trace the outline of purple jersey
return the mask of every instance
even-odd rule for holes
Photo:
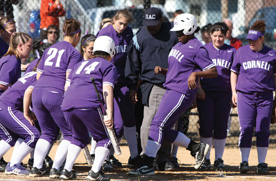
[[[42,72],[42,75],[41,75],[39,80],[36,85],[36,87],[55,88],[63,91],[66,78],[66,73],[71,71],[73,68],[75,64],[82,60],[81,54],[68,42],[67,41],[63,41],[53,45],[46,50],[44,52],[39,65],[37,69],[38,72]]]
[[[40,59],[41,58],[36,58],[38,59],[34,59],[28,66],[25,72],[26,75],[28,72],[32,72]]]
[[[0,36],[0,59],[5,53],[6,55],[7,50],[8,51],[9,46]]]
[[[18,79],[18,81],[5,91],[0,97],[0,101],[13,108],[18,110],[23,111],[23,99],[25,90],[30,86],[32,86],[35,84],[36,80],[36,72],[30,72]]]
[[[202,78],[201,81],[202,88],[206,91],[231,91],[230,80],[230,69],[234,58],[236,53],[236,49],[231,46],[224,44],[220,49],[214,48],[213,43],[209,43],[203,46],[207,49],[210,59],[212,60],[216,67],[218,74],[218,76],[214,78]]]
[[[210,69],[215,66],[209,57],[206,50],[198,40],[195,38],[190,40],[185,44],[180,42],[175,45],[170,52],[168,58],[168,71],[166,75],[166,81],[163,86],[170,90],[174,90],[183,94],[188,95],[194,94],[197,90],[192,90],[188,88],[188,78],[191,73],[199,69],[204,70]]]
[[[21,60],[16,58],[16,56],[14,55],[9,55],[2,57],[0,60],[0,84],[7,86],[10,85],[14,84],[18,79],[21,75]],[[3,92],[3,90],[0,90],[0,92]]]
[[[260,92],[273,91],[275,88],[274,78],[273,76],[276,72],[276,54],[274,50],[266,46],[264,46],[262,50],[258,52],[252,51],[248,44],[238,49],[237,53],[234,60],[231,70],[232,71],[238,74],[238,82],[237,80],[236,90],[242,92],[247,93]]]
[[[117,85],[119,84],[126,85],[127,83],[125,79],[124,73],[127,55],[127,52],[128,46],[133,36],[132,28],[128,27],[122,32],[124,33],[119,34],[116,32],[112,25],[109,25],[101,30],[97,36],[108,36],[112,38],[114,40],[116,52],[115,56],[112,58],[111,63],[112,63],[116,66],[118,73],[118,81]]]
[[[87,108],[96,107],[100,106],[96,92],[91,80],[92,76],[94,78],[98,91],[102,97],[103,84],[110,84],[113,88],[117,77],[117,71],[115,66],[106,60],[102,58],[95,58],[89,60],[83,61],[77,64],[74,68],[67,81],[71,81],[71,84],[65,93],[63,101],[61,107],[63,111],[73,108]]]

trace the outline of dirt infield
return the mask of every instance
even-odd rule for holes
[[[123,166],[115,168],[113,172],[105,173],[113,180],[176,180],[238,180],[257,180],[276,180],[276,150],[273,148],[269,149],[267,157],[267,162],[269,166],[270,171],[269,175],[260,175],[256,174],[257,157],[257,153],[256,149],[251,149],[251,154],[249,159],[250,173],[241,175],[239,172],[238,166],[240,162],[240,154],[238,148],[230,149],[226,149],[224,155],[224,161],[226,165],[226,171],[223,177],[219,177],[217,172],[211,171],[197,171],[193,168],[194,160],[190,155],[188,151],[182,148],[179,149],[178,156],[180,164],[180,168],[175,171],[158,171],[155,176],[137,177],[133,177],[126,175],[129,170],[126,166],[129,156],[129,151],[126,145],[121,147],[123,154],[117,157],[123,164]],[[85,180],[87,174],[91,167],[85,164],[84,154],[82,152],[78,158],[74,167],[77,173],[77,180]],[[54,180],[47,177],[42,177],[36,178],[20,176],[9,176],[4,173],[0,173],[0,181],[5,180]],[[53,159],[58,144],[55,144],[50,154]],[[10,160],[12,150],[4,156],[5,160]],[[212,148],[211,157],[212,164],[214,160],[214,152]],[[28,157],[23,160],[24,165],[27,163]]]

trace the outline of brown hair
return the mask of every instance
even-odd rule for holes
[[[134,19],[132,14],[129,10],[125,9],[124,9],[117,11],[113,18],[113,22],[114,20],[118,20],[120,18],[120,14],[121,15],[127,19],[128,23],[132,22]]]
[[[5,30],[7,25],[15,24],[15,22],[12,18],[8,17],[3,17],[0,21],[0,30]]]
[[[66,19],[66,20],[63,26],[63,31],[65,35],[63,36],[69,36],[73,37],[75,35],[73,34],[80,33],[81,33],[80,25],[81,26],[80,22],[74,19]]]
[[[229,30],[227,26],[224,22],[218,22],[213,25],[212,26],[210,30],[211,35],[212,34],[216,31],[219,31],[226,36],[227,31]]]
[[[81,55],[83,56],[84,53],[82,47],[86,48],[85,47],[89,44],[87,43],[94,42],[96,38],[96,36],[92,34],[88,34],[84,36],[83,36],[81,40],[81,44],[80,51]]]
[[[20,58],[17,56],[19,56],[16,51],[19,44],[20,43],[24,44],[30,40],[31,39],[32,39],[28,34],[21,32],[17,32],[12,34],[10,39],[9,48],[7,52],[4,56],[11,55],[16,55],[17,58]]]
[[[255,30],[260,32],[264,34],[265,34],[265,30],[266,24],[264,20],[258,20],[260,21],[255,21],[251,27],[250,26],[250,30]]]

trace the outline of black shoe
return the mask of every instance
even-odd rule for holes
[[[257,169],[257,173],[260,174],[265,175],[269,173],[268,165],[265,163],[260,163],[259,165],[258,163]]]
[[[53,160],[51,159],[52,158],[47,155],[44,160],[44,164],[43,162],[45,168],[51,168],[53,164]]]
[[[244,162],[240,163],[240,168],[239,166],[240,172],[241,173],[247,173],[249,170],[249,165],[247,161],[242,161]]]
[[[60,178],[61,173],[60,172],[60,171],[55,168],[52,168],[50,171],[49,177],[52,178]]]
[[[95,159],[95,154],[91,154],[92,163],[92,165]]]
[[[112,172],[113,171],[113,167],[109,161],[107,160],[106,159],[103,165],[102,164],[102,169],[107,172]]]
[[[200,169],[203,170],[210,170],[211,168],[211,166],[210,159],[205,159],[205,160],[202,165]]]
[[[99,172],[95,173],[91,170],[90,170],[86,179],[88,180],[101,181],[109,181],[110,179],[109,177],[105,176],[105,174],[100,170]]]
[[[175,164],[173,164],[169,161],[168,160],[165,164],[164,169],[166,171],[171,171],[176,169],[174,165]]]
[[[224,161],[220,158],[218,159],[214,162],[214,170],[221,171],[225,170],[225,168]]]
[[[35,167],[31,167],[33,168],[30,170],[29,176],[33,177],[37,177],[41,176],[46,173],[46,170],[43,168],[39,169]]]
[[[114,157],[114,155],[111,155],[109,158],[109,162],[110,162],[112,166],[122,166],[122,164],[119,160]]]
[[[139,155],[134,158],[129,157],[128,161],[128,165],[129,167],[133,167],[138,168],[142,166],[142,159],[140,155]]]
[[[194,167],[195,169],[199,169],[203,163],[207,154],[209,150],[210,145],[209,147],[209,145],[204,143],[200,143],[200,145],[199,149],[196,153],[195,157],[196,161],[196,163]]]
[[[139,168],[138,169],[129,171],[128,174],[131,175],[146,175],[150,176],[151,175],[155,175],[155,172],[153,167],[151,168],[150,168],[147,166],[143,166]]]
[[[69,172],[68,170],[64,169],[63,169],[59,178],[62,179],[68,180],[71,179],[76,178],[76,174],[74,170],[72,170]]]
[[[5,172],[5,170],[7,163],[4,159],[3,156],[0,160],[0,172]]]
[[[178,159],[176,157],[172,157],[169,159],[172,164],[173,164],[175,168],[179,168],[179,166]]]
[[[32,167],[34,162],[34,158],[29,158],[28,163],[27,165],[30,170],[31,170]]]

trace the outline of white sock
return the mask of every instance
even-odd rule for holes
[[[258,159],[259,165],[261,163],[265,163],[266,155],[267,155],[268,147],[257,147]]]
[[[0,158],[2,158],[5,153],[11,148],[11,146],[3,140],[1,140],[0,143],[0,149],[1,147],[0,152]]]
[[[91,139],[91,146],[90,155],[95,154],[95,150],[97,145],[97,143],[93,138],[92,136]]]
[[[109,154],[109,149],[104,147],[97,147],[95,150],[95,159],[93,163],[93,165],[91,169],[94,173],[95,173],[99,172],[106,158]]]
[[[216,160],[220,158],[222,159],[222,158],[224,151],[225,147],[226,139],[214,139],[215,156],[215,160]]]
[[[240,147],[241,158],[242,156],[242,163],[244,161],[248,162],[248,160],[251,148],[246,148],[242,147],[241,149]]]
[[[11,158],[15,156],[17,153],[18,155],[19,149],[17,148],[19,148],[21,144],[24,140],[22,138],[18,138],[14,146],[13,153],[12,152],[12,157]]]
[[[128,144],[130,152],[131,158],[136,158],[134,157],[138,156],[137,140],[136,133],[136,126],[132,127],[124,127],[124,134]]]
[[[43,162],[49,150],[51,145],[48,141],[43,139],[39,139],[36,144],[34,155],[34,162],[33,167],[35,167],[39,169],[41,169],[43,165]]]
[[[150,157],[154,157],[155,158],[159,149],[160,149],[161,145],[161,144],[152,140],[148,140],[148,142],[145,150],[145,154]]]
[[[180,132],[178,132],[178,134],[176,138],[173,143],[173,144],[187,148],[191,140],[184,134]]]
[[[53,166],[52,167],[57,169],[58,171],[65,160],[66,156],[67,156],[68,148],[70,144],[70,141],[66,140],[62,140],[58,147],[58,148],[56,152],[55,158],[53,164]]]
[[[203,137],[200,137],[200,141],[201,143],[205,143],[211,146],[210,147],[210,148],[206,156],[206,159],[210,159],[210,154],[212,146],[212,137],[207,138]]]
[[[179,146],[175,145],[172,145],[172,152],[171,150],[172,157],[177,157],[177,154]]]
[[[13,154],[12,157],[10,161],[10,166],[12,166],[16,164],[20,164],[22,161],[33,149],[24,142],[23,143],[22,142],[16,151],[17,151],[17,154]]]
[[[78,146],[73,144],[70,144],[68,150],[67,156],[66,158],[66,162],[64,168],[65,169],[69,171],[70,172],[72,170],[74,163],[77,158],[79,154],[82,149]]]

